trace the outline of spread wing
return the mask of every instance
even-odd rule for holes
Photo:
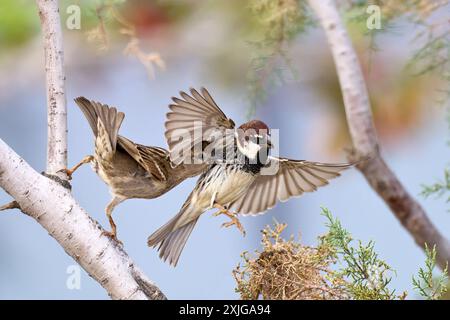
[[[167,168],[169,153],[165,149],[157,147],[150,147],[134,143],[130,140],[122,136],[118,136],[118,143],[120,147],[121,147],[153,177],[159,181],[163,181],[167,180],[168,176],[168,166]]]
[[[192,156],[192,152],[202,151],[205,147],[205,142],[209,142],[208,137],[212,137],[214,132],[223,134],[228,129],[234,129],[235,125],[233,120],[229,119],[218,106],[209,93],[205,88],[201,88],[201,93],[191,88],[190,91],[191,95],[184,92],[180,92],[180,98],[174,97],[172,99],[174,103],[169,106],[171,111],[166,115],[167,119],[165,126],[166,130],[165,135],[169,148],[171,159],[176,165],[186,160],[188,156]],[[194,157],[199,155],[193,154]],[[189,153],[185,152],[189,149]]]
[[[294,160],[283,158],[270,157],[269,165],[273,168],[278,168],[277,173],[270,175],[260,175],[250,187],[244,196],[231,203],[228,207],[233,210],[244,215],[251,215],[260,214],[274,207],[278,201],[285,201],[292,197],[299,196],[306,192],[314,192],[317,188],[328,184],[330,179],[340,176],[340,172],[354,165],[349,163],[345,164],[330,164],[300,160]]]

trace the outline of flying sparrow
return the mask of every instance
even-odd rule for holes
[[[118,134],[119,129],[125,116],[123,112],[118,112],[116,108],[80,97],[74,100],[87,119],[95,137],[95,148],[94,155],[87,156],[79,163],[71,169],[64,169],[70,178],[75,170],[85,163],[91,162],[94,170],[98,175],[109,187],[112,195],[112,199],[105,209],[112,231],[105,234],[117,241],[117,229],[111,214],[115,207],[126,199],[139,198],[150,199],[159,197],[167,192],[187,178],[198,175],[206,169],[206,165],[181,165],[176,166],[171,162],[168,151],[162,148],[140,145]]]
[[[221,132],[225,138],[218,141],[232,141],[225,144],[223,150],[225,157],[208,157],[213,160],[207,170],[199,178],[195,187],[177,215],[148,238],[148,246],[158,247],[160,257],[175,267],[188,238],[200,216],[206,211],[213,208],[219,209],[218,214],[225,214],[232,220],[224,226],[236,225],[242,232],[243,229],[237,218],[237,214],[249,215],[262,213],[275,206],[277,201],[286,201],[291,197],[314,191],[319,187],[328,184],[328,180],[340,176],[339,172],[353,165],[348,163],[342,164],[330,164],[300,160],[294,160],[269,156],[268,153],[272,146],[268,126],[260,120],[253,120],[242,125],[236,129],[234,122],[223,113],[206,89],[202,88],[201,93],[191,88],[191,96],[181,91],[181,98],[173,98],[174,104],[170,105],[171,112],[167,113],[166,136],[172,157],[182,163],[184,158],[172,151],[185,142],[178,139],[185,130],[192,136],[190,142],[192,147],[204,138],[195,138],[193,133],[197,128],[208,134],[213,130]],[[273,167],[279,169],[268,175],[267,170]]]

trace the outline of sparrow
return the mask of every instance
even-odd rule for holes
[[[171,152],[186,141],[179,142],[179,136],[186,132],[192,134],[190,143],[193,147],[204,139],[200,136],[195,138],[193,133],[197,128],[207,134],[213,130],[222,132],[225,141],[232,141],[224,146],[225,160],[221,157],[206,157],[209,161],[208,168],[199,178],[193,190],[177,215],[148,238],[148,246],[158,248],[160,258],[176,266],[187,240],[199,218],[205,211],[215,208],[219,209],[216,215],[224,214],[232,220],[223,226],[236,225],[242,232],[243,230],[236,214],[249,215],[261,214],[274,207],[278,201],[285,201],[292,197],[315,191],[320,187],[328,184],[328,180],[340,176],[339,172],[352,166],[353,163],[332,164],[276,157],[269,155],[272,145],[268,126],[260,120],[252,120],[236,128],[233,120],[228,118],[215,102],[207,90],[202,88],[201,93],[191,88],[191,95],[180,91],[181,98],[172,98],[174,103],[169,106],[171,111],[167,114],[166,129],[165,134],[171,154],[177,162],[182,162],[183,158]],[[278,168],[272,173],[269,168]]]
[[[95,137],[95,145],[94,154],[86,157],[71,169],[63,169],[71,180],[72,174],[82,165],[90,162],[94,170],[97,174],[109,187],[112,198],[105,210],[112,230],[104,233],[119,242],[117,238],[117,228],[112,216],[113,211],[116,206],[125,200],[135,198],[151,199],[156,198],[164,194],[186,179],[198,175],[206,169],[206,165],[185,165],[181,164],[176,166],[170,161],[169,152],[163,148],[146,146],[134,142],[118,134],[120,127],[125,116],[123,112],[118,112],[116,108],[97,102],[89,100],[84,97],[77,97],[75,102],[86,117]]]

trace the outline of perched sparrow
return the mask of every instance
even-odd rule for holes
[[[239,213],[245,215],[262,213],[275,206],[277,201],[285,201],[291,197],[314,191],[319,187],[328,184],[328,180],[340,176],[339,172],[353,165],[351,164],[328,164],[268,156],[271,144],[267,125],[261,121],[255,120],[245,123],[236,129],[233,121],[227,118],[214,101],[207,90],[203,88],[200,93],[191,88],[191,96],[183,92],[179,93],[183,99],[173,98],[174,104],[170,105],[171,112],[167,113],[166,136],[171,152],[179,143],[177,134],[182,128],[193,134],[197,124],[201,125],[203,132],[210,132],[212,128],[221,131],[226,138],[232,135],[232,146],[227,144],[224,149],[226,161],[217,158],[200,177],[194,189],[177,215],[148,238],[148,245],[154,247],[159,245],[160,258],[175,266],[188,238],[201,214],[212,208],[220,209],[218,214],[225,214],[232,220],[224,226],[236,225],[242,232],[243,230],[236,216]],[[271,175],[264,175],[262,171],[275,165],[279,169]],[[204,138],[192,138],[191,143],[195,145]],[[260,152],[265,157],[264,162],[260,158]],[[228,153],[232,152],[231,161]]]
[[[198,175],[206,169],[206,165],[182,165],[175,166],[171,163],[168,151],[162,148],[145,146],[137,144],[122,136],[117,134],[125,115],[114,108],[97,102],[91,101],[83,97],[79,97],[74,100],[86,117],[93,131],[95,138],[95,155],[85,157],[81,162],[71,169],[64,169],[70,178],[74,171],[79,168],[82,164],[92,162],[94,170],[99,176],[110,188],[112,199],[106,208],[106,213],[111,226],[111,232],[107,232],[107,235],[117,240],[116,226],[112,218],[112,213],[115,206],[130,198],[139,198],[150,199],[159,197],[186,179]]]

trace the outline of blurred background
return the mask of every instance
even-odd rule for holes
[[[351,148],[340,91],[331,55],[323,34],[298,1],[195,1],[191,0],[147,1],[64,1],[60,9],[64,35],[69,134],[69,164],[73,165],[93,151],[93,136],[86,120],[72,100],[80,95],[117,107],[126,114],[120,133],[140,144],[167,147],[163,136],[165,116],[171,97],[191,87],[206,87],[227,115],[239,123],[256,116],[280,131],[280,154],[292,158],[328,162],[347,160],[344,148]],[[241,218],[248,235],[244,238],[236,229],[221,229],[224,218],[204,214],[190,238],[176,269],[160,261],[156,251],[146,247],[146,237],[176,214],[195,183],[195,178],[186,181],[164,196],[154,200],[129,200],[117,207],[114,214],[119,236],[131,257],[170,299],[237,299],[232,271],[241,260],[240,253],[260,248],[260,230],[275,220],[289,224],[284,236],[299,235],[304,244],[315,245],[318,236],[326,232],[325,218],[320,215],[320,206],[326,206],[358,240],[375,240],[376,250],[397,272],[390,286],[400,292],[406,289],[414,299],[411,278],[423,264],[424,254],[357,170],[351,170],[318,192],[280,204],[263,216]],[[422,184],[430,184],[441,178],[449,160],[448,127],[446,120],[446,95],[450,89],[442,74],[448,71],[448,64],[437,65],[428,72],[421,72],[421,68],[432,68],[417,53],[424,45],[424,37],[419,37],[421,30],[409,15],[394,21],[395,8],[383,6],[383,31],[367,33],[365,7],[344,0],[343,9],[366,76],[384,156],[409,191],[423,205],[433,223],[450,239],[450,216],[445,199],[421,198]],[[0,10],[0,137],[39,172],[45,170],[46,144],[46,98],[43,51],[37,10],[34,4],[24,0],[2,0]],[[68,268],[75,263],[39,224],[16,210],[0,213],[0,299],[107,299],[106,291],[83,271],[80,290],[69,290],[66,285]],[[88,166],[84,166],[73,176],[73,194],[82,206],[105,227],[110,228],[103,210],[110,199],[107,187]],[[433,23],[448,21],[449,6],[422,17]],[[81,8],[81,26],[71,30],[70,19],[74,5]],[[0,204],[11,201],[10,197],[0,189]]]

